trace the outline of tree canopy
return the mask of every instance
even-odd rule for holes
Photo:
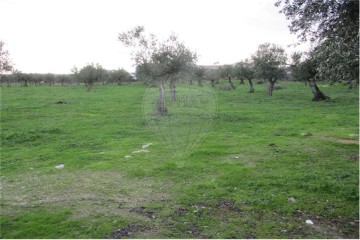
[[[289,28],[292,33],[296,34],[301,42],[311,41],[315,46],[312,50],[311,56],[314,60],[316,64],[316,72],[315,77],[319,79],[331,81],[358,81],[359,71],[359,1],[353,0],[328,0],[324,1],[304,0],[278,0],[275,5],[282,8],[280,12],[285,14],[286,18],[291,21]]]
[[[137,66],[142,66],[137,68],[137,73],[148,78],[148,84],[155,82],[159,84],[159,99],[157,105],[157,114],[162,115],[167,115],[167,109],[165,103],[165,90],[164,85],[167,80],[170,84],[170,93],[172,102],[176,100],[175,82],[177,78],[177,75],[182,73],[188,69],[191,69],[197,59],[197,55],[186,47],[178,38],[175,34],[171,34],[165,41],[159,41],[154,34],[146,35],[145,32],[144,27],[138,26],[127,32],[120,33],[118,39],[126,46],[134,49],[133,56]]]
[[[254,62],[254,68],[258,77],[268,80],[269,86],[268,95],[272,95],[273,88],[276,81],[281,78],[285,76],[285,69],[284,69],[287,59],[286,52],[285,54],[285,49],[275,44],[265,43],[259,45],[258,49],[252,57],[252,61]]]
[[[161,42],[152,34],[146,35],[144,27],[138,26],[127,32],[120,33],[118,38],[126,47],[131,47],[135,50],[133,53],[133,57],[137,65],[144,65],[139,70],[147,70],[142,72],[156,79],[163,78],[167,78],[172,75],[179,73],[197,61],[197,55],[188,49],[178,38],[175,34],[170,35],[167,39]]]
[[[0,74],[4,72],[9,72],[13,70],[13,65],[9,57],[9,55],[8,51],[4,49],[4,42],[2,41],[0,41]]]
[[[86,87],[88,91],[92,88],[93,84],[98,81],[103,77],[104,77],[105,71],[102,66],[98,64],[94,65],[95,64],[91,64],[84,67],[79,71],[78,76],[80,79],[80,80],[84,82]]]

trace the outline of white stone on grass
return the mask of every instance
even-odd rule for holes
[[[306,220],[306,224],[311,225],[313,225],[314,224],[312,220]]]
[[[289,197],[291,198],[288,198],[288,201],[292,203],[295,203],[296,201],[297,200],[293,197]]]
[[[126,155],[123,157],[127,158],[131,158],[132,156],[130,155]]]
[[[59,169],[63,169],[64,168],[64,164],[59,164],[61,165],[58,165],[54,168]]]
[[[143,144],[142,149],[144,149],[148,147],[154,143],[148,143],[144,145]]]
[[[148,150],[142,149],[141,150],[137,150],[132,152],[133,153],[137,153],[146,152],[150,152]]]

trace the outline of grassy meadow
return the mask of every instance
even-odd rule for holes
[[[255,85],[255,94],[248,94],[248,85],[240,85],[236,82],[237,87],[234,91],[215,90],[217,101],[217,113],[208,132],[184,158],[175,156],[163,146],[159,137],[146,123],[143,114],[143,97],[147,87],[139,83],[120,86],[96,85],[88,93],[83,86],[1,87],[1,221],[0,238],[359,238],[359,102],[358,89],[348,90],[345,86],[320,84],[320,88],[332,100],[313,103],[310,88],[300,83],[280,83],[285,89],[274,91],[272,98],[266,96],[266,85]],[[148,143],[154,143],[146,148],[147,152],[132,153]],[[60,164],[65,164],[63,169],[54,168]],[[313,225],[306,224],[305,220],[313,220]],[[289,201],[292,196],[296,202]]]

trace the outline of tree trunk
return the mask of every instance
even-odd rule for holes
[[[202,79],[200,78],[198,78],[198,85],[199,87],[203,87],[202,83]]]
[[[90,91],[93,85],[92,84],[88,84],[86,88],[88,92],[89,91]]]
[[[250,79],[248,79],[250,87],[249,92],[250,93],[254,93],[254,89],[252,80]]]
[[[272,96],[272,94],[276,80],[269,80],[268,95],[271,96]]]
[[[211,82],[211,87],[215,88],[215,80],[210,80]]]
[[[240,84],[244,84],[244,79],[242,78],[240,78]]]
[[[228,76],[228,80],[231,88],[234,89],[236,88],[234,85],[231,80],[231,76]]]
[[[193,80],[190,76],[189,83],[191,85],[193,85]]]
[[[315,97],[311,100],[314,101],[322,101],[327,99],[331,99],[323,93],[321,92],[316,83],[313,79],[312,81],[309,81],[309,85],[314,96]]]
[[[170,80],[170,96],[172,101],[176,101],[176,92],[175,79],[171,77]]]
[[[165,105],[165,94],[164,83],[161,79],[159,86],[159,94],[160,92],[159,98],[157,104],[157,113],[162,116],[167,114],[167,109]]]

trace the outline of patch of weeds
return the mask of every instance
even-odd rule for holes
[[[144,177],[146,176],[146,172],[144,170],[140,168],[135,168],[137,169],[131,169],[127,172],[127,176],[130,177],[138,178],[139,177]]]
[[[247,121],[251,120],[247,117],[243,117],[235,115],[231,115],[227,113],[218,113],[217,115],[216,113],[215,119],[216,121],[223,122],[223,121],[228,122],[234,122]]]
[[[5,238],[73,238],[79,234],[84,234],[84,229],[81,228],[81,224],[79,221],[69,220],[71,213],[69,210],[55,210],[51,211],[43,209],[39,209],[30,213],[26,213],[15,216],[1,216],[1,225],[0,238]]]
[[[38,140],[40,140],[42,136],[40,134],[31,132],[30,133],[18,132],[3,132],[2,130],[1,135],[1,143],[5,145],[21,144],[28,143],[33,143]]]

